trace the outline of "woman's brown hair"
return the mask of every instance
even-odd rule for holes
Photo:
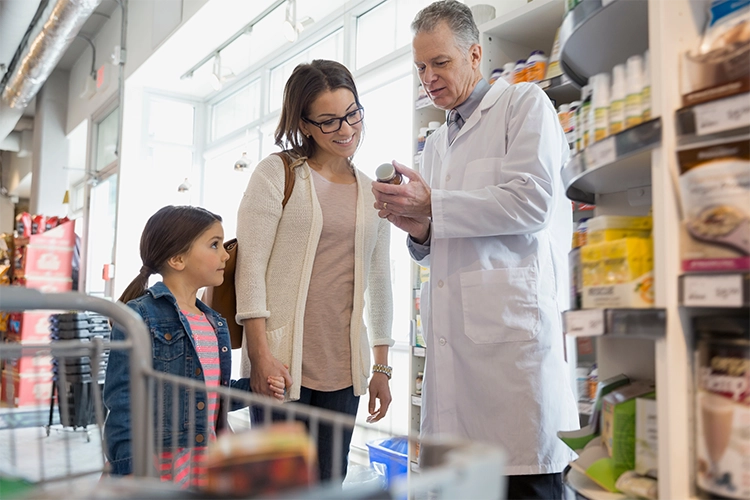
[[[143,295],[147,289],[149,277],[153,274],[162,273],[170,258],[179,255],[188,251],[195,240],[215,223],[223,221],[220,216],[199,207],[170,205],[162,208],[149,218],[142,233],[140,244],[140,253],[142,264],[140,272],[127,287],[119,299],[120,302],[126,303]]]
[[[300,127],[300,121],[309,114],[311,105],[320,94],[326,91],[332,91],[343,88],[352,92],[357,106],[361,107],[357,90],[352,75],[346,67],[338,62],[327,60],[313,60],[312,62],[298,65],[294,70],[285,85],[282,110],[278,126],[275,132],[275,143],[283,149],[290,150],[295,157],[310,157],[314,155],[316,148],[315,141],[305,136]]]

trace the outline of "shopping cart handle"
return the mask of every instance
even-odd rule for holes
[[[14,286],[2,286],[0,290],[0,311],[12,312],[38,309],[43,310],[63,310],[92,311],[112,318],[123,330],[131,342],[130,371],[131,376],[130,395],[133,401],[145,401],[148,393],[146,376],[151,367],[152,350],[150,333],[141,317],[128,307],[123,304],[96,297],[92,297],[80,292],[44,293],[37,290]],[[134,461],[136,468],[133,472],[137,476],[146,476],[152,442],[148,440],[137,440],[132,443],[132,455],[141,459]],[[131,412],[131,428],[133,435],[146,436],[150,423],[148,414],[144,412]]]

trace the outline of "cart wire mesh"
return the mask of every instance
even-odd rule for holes
[[[274,497],[305,498],[500,498],[504,497],[503,453],[490,445],[448,439],[422,440],[420,444],[420,473],[402,477],[390,482],[341,488],[341,461],[345,459],[340,450],[345,431],[351,432],[357,424],[350,416],[305,405],[279,402],[261,395],[222,386],[207,388],[204,382],[152,369],[151,336],[141,318],[125,305],[73,292],[50,294],[20,287],[0,287],[0,311],[92,311],[112,319],[127,334],[124,341],[110,341],[107,336],[97,336],[84,340],[55,340],[49,343],[27,344],[4,343],[0,349],[0,359],[6,363],[23,359],[35,366],[35,360],[52,358],[57,367],[55,382],[47,380],[48,393],[41,385],[35,394],[41,404],[36,409],[48,408],[49,422],[38,417],[47,413],[37,410],[33,429],[20,429],[30,414],[14,407],[14,401],[3,391],[4,406],[0,415],[2,456],[0,460],[0,497],[10,497],[18,485],[6,479],[12,477],[29,486],[30,494],[18,498],[59,498],[62,490],[81,498],[99,498],[115,491],[126,497],[187,498],[207,492],[186,491],[160,481],[167,471],[174,477],[176,464],[159,458],[181,455],[189,461],[197,461],[206,449],[203,436],[197,441],[189,438],[187,447],[179,446],[178,431],[187,424],[187,436],[196,436],[196,411],[198,395],[214,394],[225,408],[251,406],[261,407],[266,419],[257,432],[266,432],[281,413],[284,422],[303,421],[311,443],[315,443],[323,425],[333,430],[332,481],[317,484],[314,479],[306,486],[284,492],[272,491]],[[106,420],[106,411],[97,374],[112,350],[124,350],[128,352],[132,474],[138,481],[107,478],[109,469],[104,453],[106,446],[102,430]],[[89,418],[74,414],[81,411],[65,389],[75,382],[66,369],[59,369],[71,360],[85,359],[91,365],[86,407],[90,411],[93,430],[89,428]],[[88,453],[79,453],[81,439],[70,432],[62,432],[52,443],[49,430],[60,427],[53,424],[52,383],[57,389],[59,423],[72,423],[72,431],[80,430],[88,442],[93,431],[95,447],[90,447]],[[316,478],[315,459],[304,463],[308,470],[296,474]],[[187,418],[177,414],[178,406],[189,408]],[[228,444],[221,435],[212,445]],[[3,384],[13,384],[9,377],[4,375]],[[213,489],[213,498],[226,497]],[[266,491],[252,496],[258,498],[272,492]],[[188,403],[180,406],[180,397]]]

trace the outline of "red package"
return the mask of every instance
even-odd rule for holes
[[[40,234],[44,232],[46,228],[45,225],[45,217],[42,215],[37,215],[33,217],[31,225],[31,234]]]
[[[22,238],[30,236],[32,227],[30,214],[27,212],[23,212],[18,214],[16,218],[16,229],[18,236]]]
[[[47,231],[57,226],[59,222],[58,221],[58,217],[56,216],[51,216],[46,219],[45,224],[45,231]]]

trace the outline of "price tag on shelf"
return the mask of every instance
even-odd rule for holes
[[[565,329],[565,333],[573,337],[586,337],[603,335],[605,332],[604,311],[600,309],[569,311],[564,313]]]
[[[421,407],[422,401],[422,400],[421,396],[416,395],[412,395],[411,397],[412,401],[412,405],[418,406]]]
[[[741,307],[743,302],[742,275],[735,275],[697,276],[685,276],[683,279],[683,302],[685,306],[692,307]]]
[[[699,105],[694,108],[697,135],[705,135],[750,126],[750,101],[747,94],[743,93],[733,97],[720,100]]]
[[[587,170],[591,170],[612,163],[616,160],[616,146],[614,137],[610,137],[593,144],[584,150]]]
[[[417,346],[413,346],[413,355],[417,357],[425,357],[426,353],[426,349],[425,347]]]

